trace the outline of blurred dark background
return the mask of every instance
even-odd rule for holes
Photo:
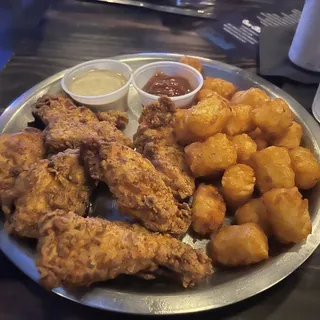
[[[0,0],[0,71],[14,53],[16,45],[20,42],[18,41],[25,36],[36,26],[44,12],[56,0]]]

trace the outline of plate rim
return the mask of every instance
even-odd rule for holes
[[[165,296],[157,295],[144,298],[145,307],[138,306],[138,311],[135,306],[143,300],[143,299],[132,299],[131,293],[123,293],[123,298],[119,292],[114,296],[109,291],[103,303],[95,303],[89,299],[80,299],[71,295],[62,288],[51,290],[55,293],[69,300],[91,307],[107,310],[131,314],[150,315],[166,315],[191,313],[219,308],[236,303],[256,295],[268,289],[281,281],[288,276],[305,262],[316,249],[320,242],[320,226],[319,207],[317,210],[313,227],[315,231],[304,243],[294,246],[303,249],[303,258],[298,261],[292,268],[276,280],[271,281],[268,285],[248,293],[243,296],[239,295],[233,300],[220,305],[215,305],[213,302],[206,305],[192,306],[192,291],[185,290],[185,296],[190,297],[182,304],[187,308],[177,309],[172,308],[168,299],[176,298],[176,296]],[[320,141],[320,129],[317,123],[308,112],[296,100],[279,88],[267,81],[256,75],[232,65],[202,57],[192,56],[199,58],[203,63],[216,66],[215,67],[235,73],[253,82],[258,86],[275,96],[284,98],[294,109],[295,114],[298,115],[305,128],[306,127],[319,156],[319,145],[317,141]],[[22,109],[27,100],[35,95],[40,94],[42,89],[60,79],[70,69],[65,69],[53,75],[42,81],[21,95],[12,102],[8,106],[0,117],[0,129],[4,130],[15,113]],[[3,224],[0,220],[0,247],[2,251],[19,269],[36,282],[38,282],[37,270],[23,270],[26,268],[21,268],[21,260],[18,251],[9,252],[5,247],[10,238],[3,229]],[[109,58],[123,61],[137,59],[137,60],[166,59],[175,60],[181,58],[184,54],[170,53],[140,53],[136,54],[131,54],[114,56]],[[151,300],[160,298],[164,301],[160,303]],[[27,258],[23,261],[30,266],[30,262]],[[296,254],[290,250],[284,254]],[[134,300],[129,303],[122,298]],[[160,309],[165,305],[167,309]]]

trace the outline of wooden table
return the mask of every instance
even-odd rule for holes
[[[0,111],[3,111],[9,102],[40,81],[55,73],[85,60],[100,58],[121,54],[156,51],[161,52],[174,52],[202,56],[228,63],[230,58],[196,35],[193,30],[203,22],[192,18],[168,15],[143,9],[98,3],[80,2],[72,0],[62,0],[56,2],[45,14],[38,27],[25,35],[19,43],[11,60],[0,74]],[[253,298],[225,308],[195,315],[204,319],[303,319],[319,319],[320,305],[319,301],[320,283],[320,248],[296,272],[269,290]],[[91,309],[68,301],[46,291],[25,276],[0,253],[0,320],[30,319],[34,320],[51,319],[57,320],[100,319],[117,319],[119,314]],[[239,1],[233,0],[220,7],[222,13],[228,10],[244,10],[265,0],[248,1],[250,0]],[[250,59],[240,59],[233,64],[256,73],[257,61]],[[121,319],[133,319],[133,316],[121,315]],[[176,318],[192,319],[193,314]],[[293,84],[294,88],[302,87]],[[281,80],[281,84],[289,85]]]

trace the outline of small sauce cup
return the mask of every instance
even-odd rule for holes
[[[177,108],[187,108],[191,106],[194,100],[196,95],[201,88],[203,84],[203,78],[200,72],[192,67],[185,64],[179,62],[167,61],[158,62],[147,64],[139,68],[134,72],[132,82],[140,97],[142,105],[144,106],[151,102],[158,100],[159,96],[148,93],[143,90],[144,87],[151,78],[157,73],[162,72],[168,75],[175,76],[179,76],[184,78],[189,81],[190,84],[193,89],[192,91],[186,94],[179,96],[174,96],[169,98],[175,103]]]
[[[63,89],[71,98],[95,111],[104,111],[112,109],[125,111],[128,108],[127,103],[127,98],[130,85],[132,81],[132,69],[127,64],[111,59],[99,59],[85,62],[75,66],[65,74],[61,81],[61,85]],[[110,93],[94,96],[79,95],[72,92],[69,88],[71,83],[75,77],[91,70],[106,70],[121,73],[128,81],[119,89]]]

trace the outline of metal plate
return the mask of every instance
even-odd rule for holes
[[[86,288],[72,291],[62,288],[52,290],[57,294],[79,303],[98,308],[136,314],[173,314],[193,312],[217,308],[228,305],[247,298],[265,290],[279,282],[300,266],[312,253],[320,243],[320,201],[319,192],[320,184],[308,193],[309,204],[313,227],[313,232],[305,242],[296,245],[276,254],[268,260],[252,267],[243,269],[221,270],[217,269],[214,274],[204,282],[194,288],[185,290],[171,281],[146,281],[131,277],[123,277]],[[232,82],[240,89],[246,89],[253,86],[265,90],[272,98],[281,97],[287,101],[304,129],[304,137],[303,144],[311,149],[319,160],[320,128],[308,112],[291,97],[275,86],[260,78],[235,67],[207,59],[200,58],[204,66],[204,76],[220,77]],[[15,132],[26,126],[27,122],[32,121],[31,107],[38,97],[47,92],[56,93],[60,91],[60,81],[66,70],[45,80],[18,98],[8,107],[0,118],[0,131],[5,132]],[[3,222],[0,218],[0,247],[10,260],[32,279],[38,282],[39,276],[34,264],[35,252],[35,243],[29,241],[16,239],[6,234],[3,229]],[[182,56],[177,54],[154,54],[123,55],[114,58],[127,63],[134,69],[146,63],[162,60],[177,60]],[[131,87],[128,100],[129,108],[130,124],[126,131],[127,135],[132,135],[137,127],[137,120],[141,110],[137,93]],[[182,240],[196,247],[205,247],[206,241],[195,241],[188,235]],[[103,202],[97,204],[101,212],[113,211],[114,205]]]

